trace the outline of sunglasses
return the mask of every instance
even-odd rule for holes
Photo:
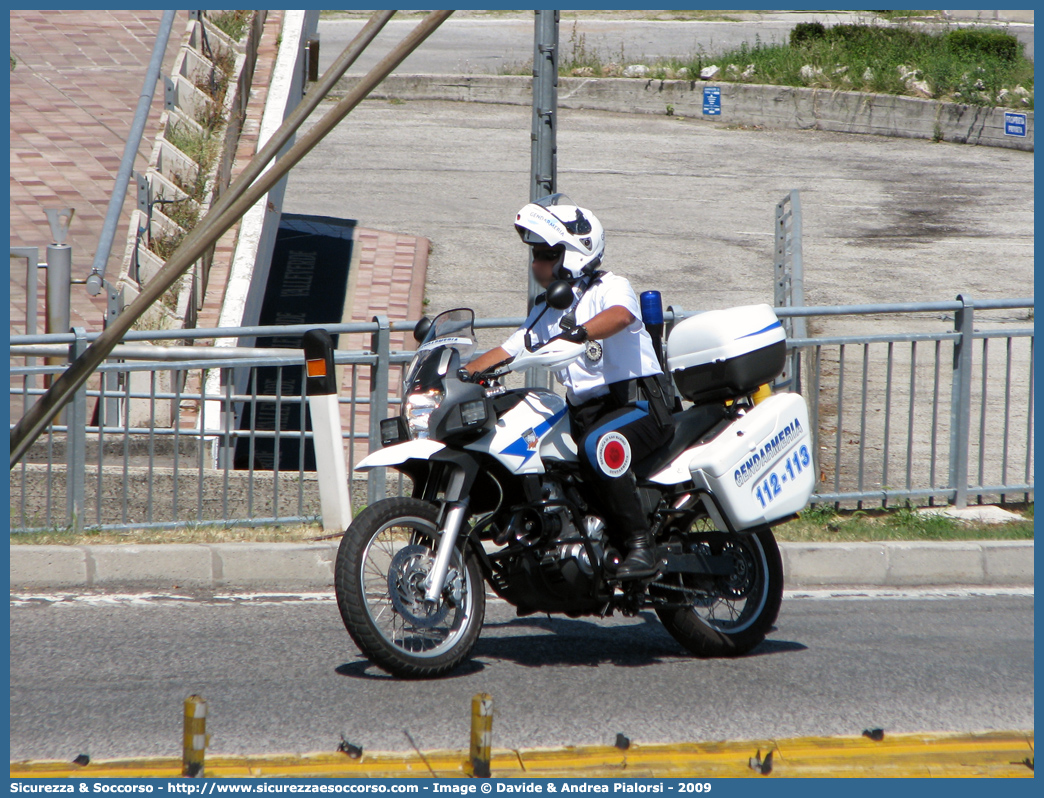
[[[564,251],[564,247],[555,248],[537,247],[533,247],[532,252],[534,261],[557,261]]]

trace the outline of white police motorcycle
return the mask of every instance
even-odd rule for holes
[[[630,615],[651,607],[671,635],[695,656],[741,656],[762,642],[778,615],[783,591],[782,564],[771,526],[791,518],[806,505],[815,483],[806,403],[798,394],[778,393],[755,402],[757,390],[781,373],[786,349],[784,331],[768,305],[705,312],[678,322],[667,341],[666,362],[680,394],[692,405],[675,413],[674,439],[633,468],[656,543],[658,573],[646,579],[622,581],[613,578],[620,556],[605,536],[605,523],[586,503],[565,400],[546,388],[504,389],[498,378],[533,366],[559,370],[584,353],[584,345],[557,340],[471,378],[461,369],[474,353],[473,311],[461,308],[440,314],[429,326],[418,324],[420,345],[404,380],[402,414],[381,422],[383,448],[367,456],[356,469],[395,468],[411,478],[413,497],[380,500],[357,515],[341,541],[335,565],[336,600],[347,630],[366,657],[386,671],[405,678],[437,677],[451,671],[468,656],[480,633],[485,611],[485,585],[524,614],[540,612],[603,617],[617,611]],[[558,306],[553,285],[547,301]]]

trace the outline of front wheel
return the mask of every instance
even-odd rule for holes
[[[482,577],[475,555],[455,550],[450,562],[442,598],[435,604],[424,599],[426,579],[434,563],[437,532],[437,509],[429,503],[407,498],[395,498],[377,502],[359,514],[341,540],[335,566],[335,590],[340,613],[347,630],[364,655],[387,672],[405,678],[435,678],[452,670],[469,654],[478,637],[484,617],[485,599]]]
[[[681,594],[689,602],[686,607],[659,607],[656,612],[668,632],[689,651],[700,657],[727,657],[745,654],[762,642],[776,620],[781,603],[783,588],[783,571],[779,549],[770,528],[766,528],[742,536],[714,531],[691,531],[687,537],[688,547],[705,555],[729,558],[733,564],[728,576],[706,577],[678,574],[666,576],[658,589],[674,598]]]

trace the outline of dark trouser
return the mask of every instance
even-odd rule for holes
[[[673,422],[667,414],[668,423],[661,426],[649,412],[647,400],[627,404],[612,393],[577,406],[569,406],[585,487],[585,498],[606,521],[610,540],[619,547],[635,534],[648,531],[648,523],[639,498],[632,467],[672,438]],[[615,477],[605,472],[618,462],[610,451],[599,456],[599,443],[606,434],[614,431],[625,438],[630,449],[630,465]]]

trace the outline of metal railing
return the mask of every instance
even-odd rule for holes
[[[319,519],[318,487],[310,463],[303,356],[298,350],[190,346],[195,339],[300,337],[310,326],[296,326],[131,333],[69,405],[65,423],[51,426],[11,472],[11,529],[17,531],[65,528],[127,529],[308,523]],[[776,309],[779,317],[846,317],[861,330],[851,334],[791,339],[788,346],[801,357],[817,455],[816,503],[892,505],[910,500],[955,503],[1030,499],[1033,491],[1033,328],[1019,323],[1032,315],[1033,299],[978,301],[961,298],[951,302]],[[334,362],[342,370],[340,407],[350,471],[365,453],[379,447],[379,420],[397,412],[402,370],[413,352],[391,350],[392,336],[415,326],[378,317],[373,322],[324,326],[331,333],[358,345],[337,351]],[[65,353],[72,360],[93,337],[79,330],[65,336],[13,336],[12,359]],[[41,394],[33,379],[57,372],[56,366],[25,365],[10,370],[24,385],[12,389],[12,419]],[[404,489],[402,478],[388,486],[383,470],[370,472],[365,487],[367,503]],[[521,318],[478,320],[477,328],[514,329]],[[904,319],[911,330],[874,333],[883,320]],[[674,307],[666,313],[668,325],[690,314]]]

